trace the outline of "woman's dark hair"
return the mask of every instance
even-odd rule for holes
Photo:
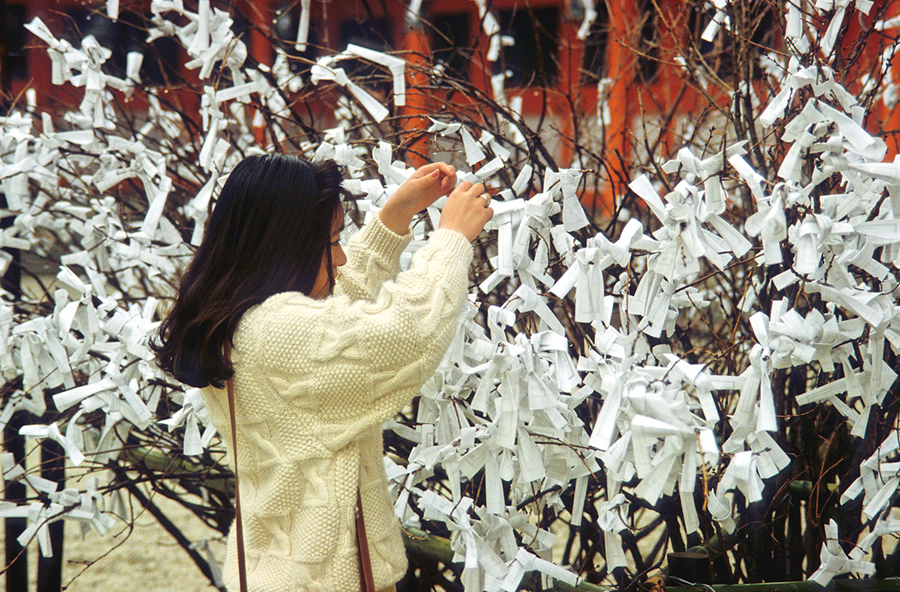
[[[243,314],[251,307],[280,292],[297,291],[309,295],[313,288],[323,260],[327,262],[330,286],[334,285],[330,245],[334,217],[342,215],[342,199],[349,196],[341,186],[343,180],[339,167],[331,160],[312,163],[291,155],[272,154],[246,157],[231,172],[219,196],[206,228],[204,238],[182,278],[174,305],[160,327],[157,340],[150,342],[160,368],[182,382],[195,387],[215,386],[221,389],[234,370],[224,354],[224,345],[230,341]]]

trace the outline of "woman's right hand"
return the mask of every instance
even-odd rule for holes
[[[484,226],[493,217],[493,210],[489,207],[490,201],[490,195],[485,192],[485,186],[481,183],[474,184],[464,181],[450,194],[441,214],[439,227],[460,232],[471,242],[480,234]]]

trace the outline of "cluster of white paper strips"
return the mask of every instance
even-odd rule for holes
[[[759,116],[768,127],[783,119],[803,88],[813,92],[779,139],[791,147],[766,179],[748,163],[745,141],[701,157],[685,147],[662,167],[675,189],[662,199],[652,178],[638,177],[630,185],[660,223],[652,234],[632,219],[617,238],[598,235],[580,241],[588,224],[576,192],[582,174],[578,170],[511,170],[512,187],[497,187],[496,172],[510,168],[510,151],[492,135],[452,121],[434,121],[431,133],[460,141],[470,168],[460,176],[496,187],[491,274],[473,290],[459,333],[439,370],[422,391],[415,429],[395,423],[387,427],[416,444],[405,467],[387,461],[399,518],[415,525],[414,507],[449,527],[467,590],[514,591],[528,569],[575,585],[577,575],[551,561],[555,535],[534,525],[532,515],[549,508],[580,526],[592,473],[605,473],[607,499],[596,502],[609,568],[628,565],[620,534],[627,526],[623,485],[651,504],[668,495],[680,495],[685,531],[694,533],[700,524],[694,496],[701,472],[722,472],[715,488],[706,492],[710,516],[728,532],[736,526],[729,492],[739,490],[750,503],[762,499],[763,484],[790,463],[772,435],[779,430],[770,381],[772,370],[810,364],[845,376],[801,394],[796,402],[833,404],[862,437],[871,407],[880,403],[897,374],[883,362],[885,348],[900,349],[896,280],[887,266],[900,264],[900,164],[882,162],[887,147],[862,129],[863,109],[830,75],[827,67],[806,67],[794,56],[782,64],[781,88]],[[0,369],[7,381],[21,376],[24,388],[6,400],[0,419],[4,426],[16,410],[43,416],[45,389],[63,389],[52,398],[57,411],[75,410],[64,424],[26,426],[23,435],[58,440],[74,465],[114,458],[127,432],[160,423],[184,430],[184,453],[198,455],[214,436],[197,390],[170,394],[183,408],[169,419],[155,415],[163,389],[146,340],[157,328],[157,295],[165,295],[192,252],[163,212],[173,187],[172,173],[203,188],[180,210],[197,224],[191,244],[198,245],[210,200],[237,157],[234,142],[252,152],[255,118],[247,116],[251,94],[276,116],[290,117],[287,104],[265,73],[244,66],[247,49],[231,32],[231,17],[201,0],[197,14],[185,9],[179,0],[154,0],[152,38],[174,36],[185,46],[204,85],[199,170],[180,169],[189,149],[177,116],[152,96],[146,120],[134,135],[124,135],[108,105],[111,88],[128,92],[139,84],[140,56],[130,58],[126,81],[103,73],[110,52],[88,36],[77,49],[36,20],[27,27],[49,46],[54,82],[85,87],[81,108],[59,120],[31,108],[2,119],[0,179],[14,222],[0,234],[0,245],[46,255],[41,236],[49,231],[72,249],[63,255],[52,315],[26,317],[0,306]],[[784,247],[793,251],[793,267],[774,278],[779,291],[799,282],[828,305],[801,316],[787,299],[774,299],[770,310],[758,310],[752,291],[741,303],[756,338],[740,375],[715,375],[647,339],[671,336],[678,314],[717,299],[691,286],[700,271],[755,257],[758,266],[781,265]],[[844,490],[844,501],[862,494],[869,533],[847,556],[830,525],[816,582],[850,571],[872,573],[864,555],[879,536],[900,530],[887,508],[900,480],[895,433],[862,467],[860,478]],[[0,516],[26,516],[30,525],[21,542],[37,539],[47,554],[46,524],[64,517],[104,532],[113,523],[95,486],[57,491],[57,485],[27,473],[4,453],[3,474],[50,496],[51,504],[0,505]],[[392,159],[391,147],[382,142],[368,154],[339,126],[308,153],[346,165],[362,211],[370,216],[412,170]],[[390,111],[339,68],[343,57],[363,58],[386,66],[394,78],[394,106],[404,105],[404,61],[398,58],[351,45],[340,55],[321,58],[311,71],[311,82],[330,81],[345,87],[365,112],[342,105],[338,117],[383,120]],[[148,204],[143,222],[133,228],[123,226],[119,203],[103,193],[127,178],[139,181]],[[593,342],[587,355],[574,358],[556,302],[566,298]],[[798,9],[788,1],[788,45],[800,56],[814,32]],[[750,191],[758,210],[740,229],[727,222],[726,204],[741,191]],[[817,11],[836,10],[824,42],[832,43],[848,2],[818,1]],[[818,184],[836,172],[844,176],[844,193],[811,198]],[[507,39],[491,17],[483,20],[494,60]],[[449,498],[421,486],[439,465],[446,473]],[[717,391],[739,392],[737,405],[723,418],[715,402]],[[270,70],[283,90],[298,87],[282,59]],[[705,35],[726,34],[729,26],[722,1]],[[483,479],[485,506],[464,495],[466,480]],[[500,305],[479,304],[500,285],[515,287]],[[595,425],[585,425],[575,410],[586,403],[599,409]],[[429,226],[423,218],[405,259],[426,240]],[[380,179],[362,178],[363,155],[376,161]],[[212,86],[211,74],[222,67],[230,71],[230,86]],[[880,293],[859,282],[859,269],[883,284]],[[306,43],[309,7],[305,2],[297,43]],[[713,431],[728,421],[732,436],[719,445]],[[505,100],[502,74],[494,82],[495,99]],[[787,209],[808,212],[788,227]],[[574,487],[574,504],[566,508],[561,493]],[[101,428],[80,421],[100,411]],[[440,202],[428,210],[430,224],[440,217]],[[561,259],[563,272],[550,275],[549,262]],[[585,30],[596,12],[588,1]],[[636,275],[611,275],[630,265]]]

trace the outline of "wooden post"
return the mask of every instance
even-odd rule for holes
[[[608,180],[609,184],[610,196],[603,196],[603,200],[609,203],[614,203],[615,197],[623,194],[626,190],[627,174],[620,167],[626,164],[631,155],[631,142],[628,136],[631,120],[637,112],[634,104],[635,68],[635,54],[633,49],[636,45],[636,35],[640,30],[638,25],[637,3],[632,0],[609,0],[607,4],[609,11],[609,42],[607,48],[607,73],[613,84],[608,96],[609,111],[611,116],[610,125],[606,128],[604,156],[610,172]]]
[[[419,167],[429,162],[428,136],[424,133],[430,124],[427,115],[431,113],[428,95],[424,88],[428,83],[428,76],[424,69],[429,63],[428,57],[431,53],[427,36],[420,23],[407,23],[403,43],[404,57],[407,61],[405,106],[401,110],[403,118],[404,137],[401,144],[405,151],[405,159],[410,166]]]
[[[4,543],[5,541],[6,592],[27,592],[28,582],[28,572],[27,549],[20,545],[17,539],[26,530],[27,522],[25,518],[7,518],[5,522]],[[7,6],[5,0],[0,0],[0,115],[7,116],[12,100],[11,75],[8,56],[9,50],[6,32],[7,26]],[[25,438],[19,435],[19,430],[25,423],[25,414],[15,413],[3,430],[3,451],[12,454],[16,463],[23,463],[25,455]],[[7,291],[16,295],[20,294],[20,255],[18,250],[8,250],[13,256],[13,260],[5,274],[0,279],[0,285]],[[4,500],[16,503],[24,502],[26,497],[26,486],[20,482],[4,483]],[[0,207],[8,208],[5,194],[0,193]],[[12,221],[10,216],[0,222],[0,227],[9,227]]]
[[[52,552],[52,556],[46,557],[42,555],[38,558],[37,575],[37,592],[60,592],[62,585],[63,549],[64,533],[64,520],[59,520],[48,525]],[[60,489],[64,489],[65,475],[65,449],[54,440],[46,439],[41,442],[41,476],[58,484]]]
[[[26,518],[7,518],[5,522],[6,592],[27,592],[28,580],[28,571],[27,550],[18,543],[17,539],[25,530],[27,526]],[[23,462],[25,455],[25,438],[19,435],[19,430],[25,423],[25,415],[17,412],[10,420],[4,430],[3,447],[7,453],[12,453],[16,463]],[[26,488],[24,483],[18,482],[5,483],[4,494],[4,499],[13,503],[24,502],[26,495]]]
[[[6,4],[5,0],[0,0],[0,106],[2,106],[2,115],[6,115],[12,99],[11,92],[11,75],[9,63],[9,53],[8,36],[6,32],[8,26]]]
[[[6,518],[5,523],[6,592],[26,592],[28,584],[28,573],[27,550],[16,541],[28,526],[25,518]],[[6,39],[7,18],[7,8],[5,0],[0,0],[0,115],[6,115],[11,104],[11,76],[8,57],[8,47]],[[19,435],[19,428],[25,424],[22,412],[13,415],[3,432],[3,448],[5,452],[12,453],[16,463],[21,463],[25,456],[25,438]],[[3,288],[14,294],[19,294],[21,271],[19,265],[19,251],[11,251],[13,258],[9,268],[0,280]],[[24,502],[26,495],[25,484],[18,482],[4,483],[4,500],[12,502]],[[5,194],[0,193],[0,207],[8,208]],[[12,218],[7,218],[0,222],[0,226],[7,227],[11,224]]]

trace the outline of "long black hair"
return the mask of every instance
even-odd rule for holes
[[[281,154],[245,157],[230,173],[207,224],[203,240],[182,277],[174,305],[160,327],[157,338],[151,345],[160,368],[184,383],[198,388],[212,384],[221,389],[234,370],[224,355],[224,347],[232,338],[241,317],[249,308],[280,292],[295,291],[310,295],[324,259],[329,275],[330,288],[334,283],[330,246],[333,221],[343,213],[342,201],[350,196],[341,188],[342,178],[340,168],[331,160],[312,163],[297,157]]]

